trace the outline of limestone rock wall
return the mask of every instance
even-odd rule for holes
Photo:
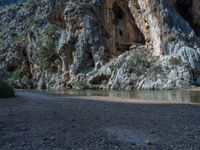
[[[195,0],[186,3],[185,1],[177,0],[162,1],[150,0],[129,0],[129,6],[132,13],[140,30],[144,33],[147,45],[147,47],[152,49],[153,53],[158,56],[162,56],[172,54],[174,44],[173,40],[181,40],[180,36],[184,35],[187,38],[194,42],[199,42],[199,27],[198,23],[199,17],[199,8],[196,7],[199,6],[199,2]],[[188,13],[184,12],[188,11]]]
[[[116,89],[131,87],[142,89],[159,89],[165,87],[169,88],[194,85],[199,81],[200,63],[200,15],[199,0],[121,0],[39,0],[13,6],[0,12],[1,17],[0,20],[0,66],[1,74],[10,77],[16,70],[20,70],[22,76],[28,78],[27,84],[32,83],[33,87],[60,88],[73,87],[78,83],[87,83],[89,88],[93,87],[97,88],[104,84],[106,88],[112,87]],[[168,82],[174,74],[178,74],[176,80]],[[170,73],[169,69],[173,69],[175,73]],[[19,82],[24,81],[20,75]],[[153,68],[161,68],[160,73],[158,70]],[[149,55],[142,55],[147,53]],[[121,58],[123,62],[119,60]]]
[[[66,23],[66,38],[73,41],[66,41],[65,45],[68,45],[68,43],[74,43],[74,49],[75,47],[74,56],[74,62],[72,70],[76,73],[84,70],[84,68],[89,68],[93,69],[96,65],[97,62],[106,63],[111,57],[121,53],[126,50],[128,50],[131,45],[137,43],[141,44],[145,44],[143,35],[140,31],[135,23],[134,19],[131,14],[126,1],[114,0],[104,0],[106,1],[95,2],[81,3],[74,1],[69,1],[66,3],[66,7],[64,11],[64,19]]]

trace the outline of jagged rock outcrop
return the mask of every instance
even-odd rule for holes
[[[194,5],[199,5],[199,2],[195,0],[186,3],[185,1],[179,0],[159,1],[153,0],[155,1],[149,0],[129,0],[129,6],[132,13],[140,30],[144,33],[146,41],[148,46],[152,48],[154,54],[159,56],[163,56],[172,54],[175,50],[174,45],[183,40],[182,38],[188,39],[189,41],[194,43],[199,44],[199,29],[200,27],[196,19],[200,17],[198,9],[193,9]]]
[[[190,66],[192,70],[190,79],[195,78],[196,81],[199,77],[192,77],[194,73],[193,72],[199,72],[200,56],[199,49],[200,41],[199,36],[199,32],[200,26],[197,18],[200,18],[199,13],[199,7],[197,10],[196,6],[199,5],[199,2],[195,0],[191,1],[173,0],[165,1],[158,2],[160,1],[142,0],[133,0],[129,2],[129,6],[134,17],[141,31],[144,33],[147,44],[152,50],[154,54],[163,57],[170,56],[179,59]],[[168,83],[171,77],[163,76],[163,80],[159,78],[155,79],[154,71],[148,75],[145,80],[141,81],[139,88],[146,89],[154,89],[158,82],[160,84],[155,88],[164,88],[168,86]],[[182,84],[183,87],[191,85],[191,80],[187,80],[188,84]],[[165,57],[161,62],[159,66],[162,68],[163,64],[163,61],[166,61]],[[180,85],[174,83],[173,86],[169,86],[170,87],[180,87]],[[167,74],[170,72],[162,70],[159,74],[163,74],[161,72]],[[179,71],[183,69],[180,68],[175,68]],[[170,66],[169,64],[170,62],[168,60],[168,67]]]
[[[5,71],[2,74],[13,77],[12,74],[19,69],[22,75],[17,80],[22,81],[27,76],[27,84],[31,84],[31,87],[62,88],[71,88],[79,86],[86,88],[127,89],[167,89],[185,87],[195,85],[199,85],[200,75],[200,25],[199,0],[188,1],[176,0],[163,1],[149,0],[50,0],[40,0],[20,4],[7,8],[0,12],[1,17],[0,20],[0,69]]]

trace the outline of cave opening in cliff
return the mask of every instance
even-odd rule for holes
[[[200,23],[198,19],[194,18],[194,16],[196,12],[194,11],[193,4],[193,0],[173,0],[173,4],[172,2],[173,7],[176,11],[178,13],[186,20],[196,33],[199,37],[200,35]]]
[[[114,28],[115,41],[115,45],[117,53],[121,53],[127,50],[129,50],[132,45],[145,45],[145,40],[144,36],[137,26],[133,17],[130,11],[127,3],[123,1],[115,1],[112,6],[113,20],[112,20]]]
[[[112,10],[114,14],[115,18],[113,19],[117,21],[123,19],[124,15],[124,13],[120,6],[115,2],[113,5]]]
[[[81,47],[81,49],[76,49],[73,54],[74,59],[73,64],[72,66],[71,64],[71,69],[74,74],[76,75],[80,73],[87,73],[91,71],[95,68],[95,61],[93,52],[93,48],[91,44],[87,43],[84,43]],[[80,50],[82,51],[79,51]]]
[[[94,68],[95,67],[95,63],[93,57],[93,55],[91,53],[87,52],[85,56],[87,61],[86,64],[86,68],[91,69],[89,68]]]
[[[84,47],[85,51],[86,50],[84,54],[84,58],[83,61],[85,62],[82,63],[84,68],[87,68],[84,70],[88,71],[94,68],[95,67],[95,63],[94,58],[92,54],[91,44],[90,46],[90,44],[86,44]]]

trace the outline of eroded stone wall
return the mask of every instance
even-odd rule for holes
[[[171,77],[169,74],[169,68],[175,68],[176,72],[171,74],[183,73],[187,71],[188,75],[183,83],[191,84],[193,79],[199,81],[200,62],[199,37],[200,21],[199,0],[106,0],[39,0],[25,5],[19,5],[1,12],[0,25],[0,60],[0,70],[4,70],[2,74],[9,74],[18,69],[23,73],[29,68],[25,75],[37,85],[44,85],[45,82],[47,87],[55,88],[73,87],[73,81],[84,81],[97,73],[97,78],[93,78],[91,83],[100,84],[114,84],[117,86],[125,87],[130,85],[134,87],[140,83],[141,89],[151,88],[159,82],[160,88],[166,84]],[[156,63],[160,69],[155,69],[154,74],[149,71],[154,67]],[[171,87],[176,86],[174,79],[169,85]],[[22,59],[23,64],[17,62]],[[151,54],[158,56],[155,59]],[[115,62],[117,56],[119,63]],[[171,65],[170,60],[176,65]],[[186,66],[192,67],[185,70]],[[11,65],[11,71],[7,69]],[[140,81],[146,76],[146,80]],[[182,65],[182,69],[180,69],[179,65]],[[165,77],[160,78],[161,74]],[[176,66],[177,62],[181,64]],[[170,63],[170,67],[166,66]],[[100,79],[100,82],[95,81]]]
[[[173,45],[171,39],[180,39],[179,36],[183,34],[194,41],[198,41],[199,31],[198,21],[199,19],[199,2],[195,0],[191,1],[186,1],[176,0],[164,1],[158,2],[160,1],[144,0],[129,0],[129,7],[136,21],[136,23],[144,35],[146,40],[146,46],[153,50],[154,55],[161,56],[168,55],[173,52]]]
[[[70,51],[74,53],[69,55],[74,56],[73,63],[64,62],[65,66],[71,65],[71,68],[75,73],[79,73],[80,71],[92,69],[98,64],[104,63],[114,56],[118,55],[127,50],[129,50],[130,46],[134,44],[145,44],[145,40],[143,35],[136,24],[134,18],[131,13],[128,5],[127,1],[113,0],[106,0],[99,2],[88,2],[87,4],[83,2],[81,3],[69,1],[66,3],[66,7],[64,11],[64,18],[66,25],[65,36],[64,43],[61,43],[60,47],[62,51]],[[66,47],[71,47],[72,43],[74,44],[73,51]],[[66,67],[62,70],[68,70],[70,67]],[[61,19],[58,17],[59,20],[63,20]]]
[[[108,40],[109,40],[108,44],[109,44],[111,48],[111,52],[114,54],[117,54],[117,51],[121,51],[128,50],[130,46],[137,43],[140,44],[145,44],[144,36],[143,35],[137,26],[133,17],[131,14],[129,7],[128,9],[128,5],[127,1],[113,0],[107,0],[104,5],[103,11],[104,15],[104,19],[105,25],[104,25],[109,34],[109,36]]]

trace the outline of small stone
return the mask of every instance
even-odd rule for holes
[[[147,140],[145,143],[148,145],[153,145],[153,143]]]
[[[56,137],[55,136],[51,136],[49,139],[53,141],[54,140],[56,140]]]
[[[22,144],[23,147],[27,145],[26,144],[25,142],[23,143]]]
[[[135,146],[137,144],[134,142],[133,141],[132,146]]]
[[[46,136],[43,140],[44,141],[48,140],[47,139]]]
[[[153,134],[155,132],[152,130],[150,130],[150,133]]]
[[[21,130],[26,130],[28,128],[22,127]]]

